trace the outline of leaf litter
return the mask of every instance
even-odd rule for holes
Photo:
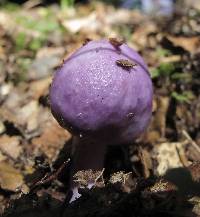
[[[91,4],[77,5],[66,13],[60,13],[59,5],[49,5],[43,8],[38,2],[36,5],[26,4],[10,11],[3,7],[0,10],[0,148],[0,213],[6,216],[105,216],[162,216],[199,216],[200,186],[199,182],[200,140],[200,68],[199,59],[200,55],[199,44],[199,8],[191,7],[186,4],[187,10],[182,10],[178,17],[176,14],[166,20],[160,19],[151,19],[137,10],[129,10],[117,8],[98,2]],[[90,190],[82,190],[82,197],[69,206],[67,204],[68,178],[70,171],[70,167],[63,169],[65,164],[71,157],[71,135],[57,124],[50,113],[48,93],[53,74],[56,69],[66,57],[83,44],[86,39],[98,39],[103,37],[112,38],[122,38],[132,47],[142,54],[148,64],[154,84],[153,116],[148,130],[130,145],[122,148],[111,147],[108,151],[104,170],[101,174],[100,183]],[[87,184],[88,174],[92,176],[92,171],[84,171],[76,176]],[[33,191],[29,192],[34,183],[38,183]]]

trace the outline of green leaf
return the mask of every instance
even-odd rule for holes
[[[180,102],[185,102],[190,103],[190,101],[194,99],[194,93],[193,95],[192,91],[185,91],[182,93],[181,94],[176,92],[175,90],[174,92],[172,92],[171,96],[175,99]]]
[[[152,79],[156,78],[160,76],[160,71],[159,70],[155,68],[156,69],[151,70],[150,74],[151,74]]]
[[[159,67],[159,72],[160,70],[161,75],[167,76],[173,73],[171,72],[174,72],[175,68],[173,64],[171,63],[161,63]]]
[[[33,40],[29,43],[29,49],[35,51],[36,51],[40,48],[42,47],[43,41],[42,39],[38,38],[37,38]]]
[[[70,7],[74,7],[74,0],[60,0],[60,5],[62,10],[66,10],[65,9]]]
[[[22,32],[18,33],[18,34],[15,39],[16,50],[20,50],[25,48],[26,42],[26,34]]]
[[[161,63],[158,67],[152,70],[151,73],[152,79],[162,76],[168,77],[169,76],[175,71],[175,66],[171,63]]]
[[[0,2],[0,6],[4,9],[9,12],[15,12],[19,10],[20,9],[19,5],[15,4],[17,3],[6,2],[6,0],[2,0],[2,2]]]
[[[172,75],[171,76],[172,79],[175,80],[179,80],[190,81],[192,78],[192,73],[183,73],[177,72]]]
[[[156,54],[161,57],[165,57],[171,55],[171,51],[166,49],[161,48],[157,48],[156,50]]]

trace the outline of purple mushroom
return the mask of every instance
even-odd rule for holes
[[[122,41],[112,38],[108,40],[89,41],[71,55],[56,73],[53,80],[50,90],[50,102],[52,113],[59,123],[73,134],[74,142],[72,177],[78,171],[91,169],[96,171],[104,169],[104,157],[107,145],[130,143],[145,130],[151,118],[152,106],[152,99],[153,91],[151,78],[146,65],[140,55]],[[71,182],[73,193],[72,201],[78,195],[76,183]]]

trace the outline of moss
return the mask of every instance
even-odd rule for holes
[[[175,70],[176,68],[174,64],[170,63],[161,63],[158,67],[152,70],[151,73],[152,78],[156,78],[162,76],[168,77],[169,76],[174,72],[175,72]]]

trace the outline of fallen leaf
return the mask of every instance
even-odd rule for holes
[[[200,180],[200,162],[195,162],[188,167],[188,168],[192,177],[193,181],[198,182],[199,184]]]
[[[2,11],[0,13],[0,24],[3,28],[8,34],[14,36],[12,35],[17,35],[19,33],[23,32],[27,35],[33,37],[41,37],[41,32],[26,28],[21,25],[17,24],[13,18],[14,14],[12,14],[12,15]]]
[[[173,55],[166,57],[162,57],[160,61],[160,62],[165,63],[179,62],[181,60],[181,56],[179,55]]]
[[[199,36],[187,37],[182,36],[176,37],[168,35],[167,38],[170,41],[176,46],[182,47],[183,49],[188,51],[192,53],[195,53],[199,51],[200,47],[200,40]]]
[[[133,34],[132,36],[132,40],[134,44],[135,44],[140,48],[144,48],[148,46],[149,46],[150,40],[148,40],[148,36],[150,33],[154,33],[157,32],[157,28],[155,23],[149,22],[147,21],[141,25],[137,28],[136,29]],[[156,44],[155,37],[154,39],[154,40]]]
[[[0,134],[1,134],[6,130],[4,125],[2,121],[0,119]]]
[[[5,162],[0,162],[0,187],[3,189],[11,191],[15,191],[22,186],[23,182],[23,177],[19,170],[16,169],[9,164]]]
[[[41,80],[34,81],[30,83],[30,90],[29,88],[30,94],[33,98],[33,99],[38,100],[40,97],[45,95],[48,94],[49,88],[50,83],[51,85],[52,77],[46,77],[48,78],[39,79]]]
[[[36,80],[48,77],[52,73],[54,68],[58,67],[60,64],[60,59],[63,57],[65,49],[60,47],[56,48],[51,48],[45,47],[38,51],[36,58],[32,63],[29,69],[29,73],[28,75],[30,80]]]
[[[16,160],[18,158],[22,151],[22,147],[20,145],[20,137],[16,136],[8,137],[10,136],[4,135],[0,137],[0,150],[3,154],[8,156],[11,157],[11,158]]]
[[[86,17],[71,19],[72,20],[68,20],[70,19],[62,21],[62,25],[69,31],[73,33],[77,33],[78,32],[82,29],[87,28],[89,28],[89,31],[94,31],[98,29],[101,25],[101,24],[97,18],[97,17],[96,13],[92,13]]]
[[[154,147],[155,159],[157,160],[158,164],[156,168],[156,171],[157,175],[162,176],[167,172],[167,170],[174,168],[182,167],[183,166],[179,157],[177,150],[177,144],[179,143],[173,142],[174,143],[164,142],[166,143],[162,143],[157,146]]]
[[[17,115],[18,122],[22,124],[19,125],[24,126],[22,125],[26,126],[26,131],[29,132],[36,130],[38,126],[38,118],[39,108],[38,101],[34,100],[31,100],[31,101],[22,107],[21,108],[18,112]]]
[[[193,197],[189,199],[189,201],[191,204],[193,208],[192,209],[192,215],[190,216],[199,216],[200,210],[200,197],[198,196],[193,196]]]
[[[150,171],[152,168],[152,161],[150,155],[150,153],[145,149],[139,148],[139,155],[141,162],[143,166],[143,173],[145,178],[148,178],[150,175]]]
[[[44,90],[46,85],[47,87],[46,83],[36,94],[38,95],[34,97],[34,92],[31,91],[34,89],[29,89],[26,85],[26,89],[22,91],[19,91],[19,88],[12,91],[7,98],[4,103],[0,108],[0,117],[4,121],[8,122],[16,128],[28,139],[35,137],[33,136],[38,136],[40,133],[40,128],[42,124],[43,123],[47,121],[51,115],[50,114],[49,109],[40,105],[38,99],[33,99],[37,97],[41,94],[42,89]]]
[[[51,159],[55,157],[55,153],[59,153],[57,152],[63,147],[64,143],[70,139],[71,138],[71,134],[66,130],[65,130],[59,126],[57,122],[53,119],[52,120],[47,122],[43,127],[43,131],[41,135],[38,137],[32,139],[32,144],[36,147],[40,149]]]
[[[6,160],[6,156],[4,155],[0,152],[0,162],[1,162],[5,160]]]
[[[52,80],[52,77],[48,77],[43,79],[42,79],[35,81],[34,81],[30,83],[30,87],[29,92],[30,90],[30,95],[34,96],[33,97],[33,99],[37,100],[42,96],[46,95],[49,89],[49,86]]]
[[[161,137],[163,138],[165,137],[166,125],[166,114],[168,110],[169,104],[169,97],[167,96],[159,96],[156,101],[157,103],[157,109],[155,113],[154,121],[153,125],[154,125],[153,127],[159,132]]]

